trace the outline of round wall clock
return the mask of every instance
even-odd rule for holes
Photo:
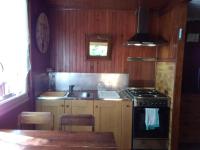
[[[49,36],[50,32],[48,19],[45,13],[41,13],[38,18],[37,20],[36,29],[36,43],[38,48],[41,53],[46,53],[48,49],[49,45]]]

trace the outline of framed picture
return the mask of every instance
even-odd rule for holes
[[[88,60],[105,59],[109,59],[107,60],[111,59],[111,45],[112,39],[111,35],[99,34],[90,34],[86,35],[86,57]]]

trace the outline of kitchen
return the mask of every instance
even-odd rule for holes
[[[127,40],[135,34],[137,29],[137,15],[133,12],[138,9],[139,1],[128,1],[124,2],[118,1],[117,2],[111,1],[108,2],[104,1],[93,2],[89,1],[74,1],[49,0],[45,1],[33,0],[29,0],[29,19],[30,17],[29,27],[31,30],[31,49],[30,53],[31,59],[30,88],[29,92],[30,100],[22,105],[12,109],[11,111],[0,117],[1,123],[0,128],[16,128],[16,115],[25,110],[35,110],[35,100],[38,95],[48,90],[48,76],[47,72],[66,73],[80,73],[99,74],[104,73],[129,74],[128,87],[156,87],[156,89],[170,97],[171,103],[172,123],[170,129],[171,149],[177,150],[179,136],[179,121],[181,82],[184,42],[184,34],[177,36],[185,31],[187,11],[187,3],[184,1],[157,1],[147,2],[141,1],[142,6],[151,8],[149,25],[150,33],[156,36],[162,36],[167,42],[156,47],[138,47],[126,45]],[[110,58],[106,59],[99,58],[91,59],[86,56],[86,34],[93,34],[108,35],[112,36],[111,43],[111,53]],[[47,49],[39,52],[36,39],[36,28],[38,16],[43,12],[46,14],[49,21],[50,33],[50,41]],[[140,58],[153,58],[153,61],[144,61]],[[62,86],[61,90],[68,90],[68,84]],[[138,62],[133,58],[140,59]],[[79,87],[76,84],[75,89]]]

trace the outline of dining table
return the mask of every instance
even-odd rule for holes
[[[65,131],[43,130],[12,130],[0,129],[0,150],[117,150],[118,148],[115,142],[114,138],[113,133],[109,132],[71,132]]]

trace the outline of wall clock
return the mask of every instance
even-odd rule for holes
[[[41,13],[38,18],[37,20],[36,27],[36,43],[38,48],[41,53],[46,53],[48,51],[49,43],[49,36],[50,32],[48,19],[46,14],[45,13]]]

